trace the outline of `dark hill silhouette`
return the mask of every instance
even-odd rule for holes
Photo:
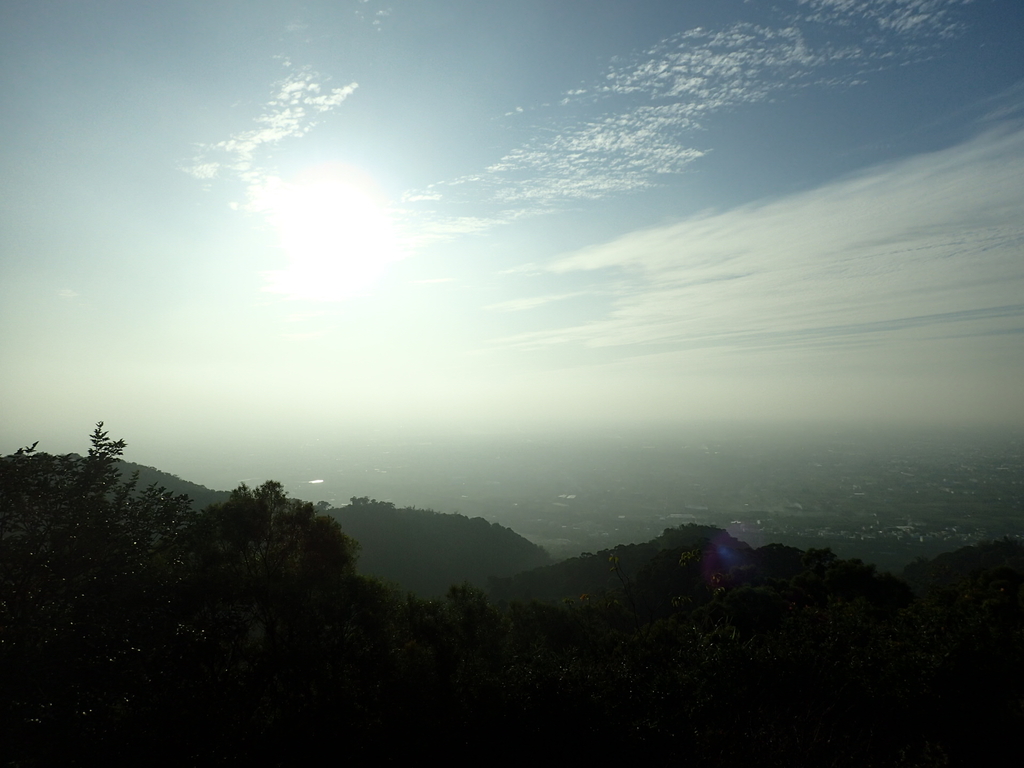
[[[353,497],[351,505],[328,512],[341,524],[343,530],[361,544],[358,567],[360,572],[395,582],[405,589],[426,597],[444,595],[451,585],[466,582],[481,586],[486,585],[489,578],[507,576],[548,563],[551,559],[544,550],[508,528],[482,519],[413,508],[396,508],[392,503]]]
[[[499,603],[533,600],[549,603],[574,602],[626,607],[635,626],[665,618],[681,611],[688,613],[721,597],[726,591],[742,587],[751,588],[786,582],[806,569],[805,552],[778,543],[755,549],[718,528],[691,524],[665,530],[662,535],[646,543],[624,545],[596,553],[584,553],[577,557],[510,577],[491,579],[490,597]],[[773,603],[782,603],[780,598],[772,597]]]
[[[1005,538],[1001,540],[980,542],[974,545],[963,547],[951,552],[942,553],[931,559],[919,558],[904,568],[903,577],[918,594],[922,594],[932,587],[944,586],[955,583],[964,577],[984,571],[1006,566],[1024,574],[1024,544],[1013,539]]]
[[[214,490],[201,485],[184,480],[176,475],[162,471],[153,467],[125,461],[116,461],[115,466],[116,470],[120,472],[122,480],[128,480],[136,471],[138,475],[137,488],[141,490],[153,485],[163,488],[175,495],[187,495],[192,502],[193,509],[200,511],[212,504],[226,502],[231,496],[230,492]]]
[[[634,579],[645,569],[649,569],[663,551],[675,553],[675,563],[684,550],[703,550],[714,541],[722,555],[732,560],[731,566],[740,565],[751,549],[748,545],[733,538],[717,527],[691,524],[665,530],[661,536],[644,543],[623,545],[595,553],[586,552],[574,558],[502,579],[493,579],[490,586],[492,598],[499,600],[536,599],[549,602],[578,597],[582,594],[597,595],[622,588],[622,579]],[[615,569],[610,566],[612,557],[617,558]]]
[[[397,509],[393,504],[362,498],[353,500],[350,505],[329,512],[341,525],[346,534],[359,543],[358,570],[425,597],[441,597],[452,585],[466,582],[483,588],[491,577],[502,577],[550,563],[548,552],[518,535],[513,529],[480,518],[413,508]],[[137,471],[139,492],[150,485],[166,488],[171,494],[188,496],[197,512],[230,499],[230,491],[212,489],[161,470],[132,462],[118,461],[115,466],[125,481]]]
[[[476,518],[412,508],[398,509],[393,504],[356,497],[351,505],[328,512],[341,524],[344,532],[359,543],[358,570],[362,573],[394,582],[404,589],[426,597],[443,596],[452,584],[469,583],[484,587],[492,576],[507,576],[550,563],[550,558],[544,550],[508,528]],[[140,491],[152,485],[163,488],[176,495],[188,495],[196,512],[225,502],[231,497],[231,492],[213,490],[152,467],[119,460],[115,466],[125,481],[138,472],[137,487]]]

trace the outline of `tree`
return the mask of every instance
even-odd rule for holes
[[[119,590],[141,586],[146,576],[168,565],[175,542],[194,520],[188,497],[168,495],[162,488],[150,487],[139,492],[134,477],[123,483],[115,466],[125,447],[124,440],[111,441],[99,422],[93,434],[87,456],[56,456],[36,451],[34,444],[0,460],[0,620],[5,629],[5,637],[20,644],[36,643],[55,632],[64,632],[64,624],[91,617],[96,610],[108,613]]]
[[[139,491],[135,477],[123,482],[115,465],[125,446],[124,440],[112,441],[98,423],[87,456],[56,456],[36,451],[35,444],[0,459],[0,688],[5,694],[0,716],[6,742],[14,752],[49,754],[58,748],[52,734],[102,733],[109,728],[111,713],[131,708],[152,684],[151,670],[160,668],[176,622],[170,595],[184,575],[184,562],[177,544],[194,520],[189,499],[152,486]]]
[[[313,504],[287,497],[280,482],[268,481],[253,490],[244,484],[236,488],[227,502],[209,507],[197,532],[196,550],[201,560],[198,564],[207,597],[221,602],[214,610],[237,621],[242,638],[257,639],[272,649],[293,639],[296,632],[310,623],[312,609],[330,599],[354,573],[358,544],[346,535],[332,518],[316,514]]]

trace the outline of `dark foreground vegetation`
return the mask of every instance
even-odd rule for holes
[[[196,512],[187,498],[121,480],[115,465],[124,447],[97,428],[87,457],[53,456],[26,448],[0,462],[0,760],[12,766],[166,764],[298,765],[331,756],[357,765],[440,755],[449,760],[661,760],[712,766],[932,766],[1001,763],[1015,750],[1024,721],[1024,594],[1020,546],[1002,541],[914,567],[915,588],[858,560],[840,560],[829,549],[802,551],[776,544],[754,550],[711,527],[671,528],[659,539],[492,581],[491,596],[471,585],[453,586],[442,600],[419,599],[357,572],[358,543],[332,518],[284,494],[278,483],[236,489],[226,501]]]

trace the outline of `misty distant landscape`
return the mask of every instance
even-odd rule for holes
[[[987,539],[1024,536],[1024,449],[1020,432],[995,431],[834,428],[830,430],[721,426],[573,435],[467,435],[411,442],[380,438],[349,443],[314,442],[278,459],[233,457],[234,478],[219,469],[220,488],[278,478],[294,497],[341,507],[355,496],[485,519],[508,526],[558,557],[654,538],[666,527],[690,522],[721,526],[751,544],[773,541],[802,546],[826,545],[897,571],[912,559]],[[217,484],[217,473],[197,467],[197,472]]]

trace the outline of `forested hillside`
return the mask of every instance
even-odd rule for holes
[[[394,504],[363,498],[353,498],[345,507],[327,510],[360,545],[359,569],[361,573],[379,578],[426,597],[443,596],[451,585],[465,582],[484,587],[490,578],[506,576],[549,563],[551,559],[544,550],[508,528],[482,519],[413,508],[396,508]],[[114,466],[125,482],[135,476],[137,494],[153,485],[176,495],[187,495],[196,511],[229,500],[231,492],[213,490],[151,467],[118,460]]]
[[[549,563],[550,559],[546,552],[510,529],[482,519],[409,508],[396,508],[394,504],[363,498],[353,498],[347,507],[330,510],[329,514],[338,521],[346,532],[361,543],[359,568],[362,573],[384,579],[426,597],[442,597],[451,585],[467,582],[483,588],[490,578],[506,576]]]
[[[967,577],[983,572],[1003,568],[1007,568],[1024,574],[1024,549],[1018,541],[1006,538],[998,541],[982,542],[973,546],[963,547],[951,552],[942,553],[931,559],[920,558],[904,567],[903,578],[920,594],[926,594],[929,590],[939,586],[949,586]]]
[[[167,764],[303,765],[334,749],[356,764],[396,762],[431,753],[466,762],[497,751],[507,760],[667,760],[713,766],[964,766],[1006,761],[1024,724],[1024,573],[1010,565],[1020,545],[1001,542],[1002,565],[985,568],[991,545],[961,552],[959,560],[981,560],[982,568],[916,598],[906,583],[857,560],[842,560],[827,549],[801,551],[775,545],[753,549],[707,527],[671,528],[653,542],[605,551],[492,583],[497,602],[471,586],[452,586],[442,600],[427,600],[401,592],[358,572],[359,544],[337,520],[285,495],[279,483],[237,488],[226,501],[196,512],[187,498],[152,488],[140,490],[119,478],[116,462],[124,446],[97,428],[88,456],[54,456],[28,449],[0,459],[0,758],[10,766]],[[353,512],[385,514],[396,510],[358,499]],[[543,601],[516,597],[532,589]]]
[[[194,508],[199,511],[214,503],[222,503],[230,497],[230,492],[214,490],[201,485],[184,480],[176,475],[164,472],[156,468],[120,460],[114,465],[125,481],[137,474],[137,488],[142,489],[152,486],[161,487],[174,495],[187,495],[191,501]]]

